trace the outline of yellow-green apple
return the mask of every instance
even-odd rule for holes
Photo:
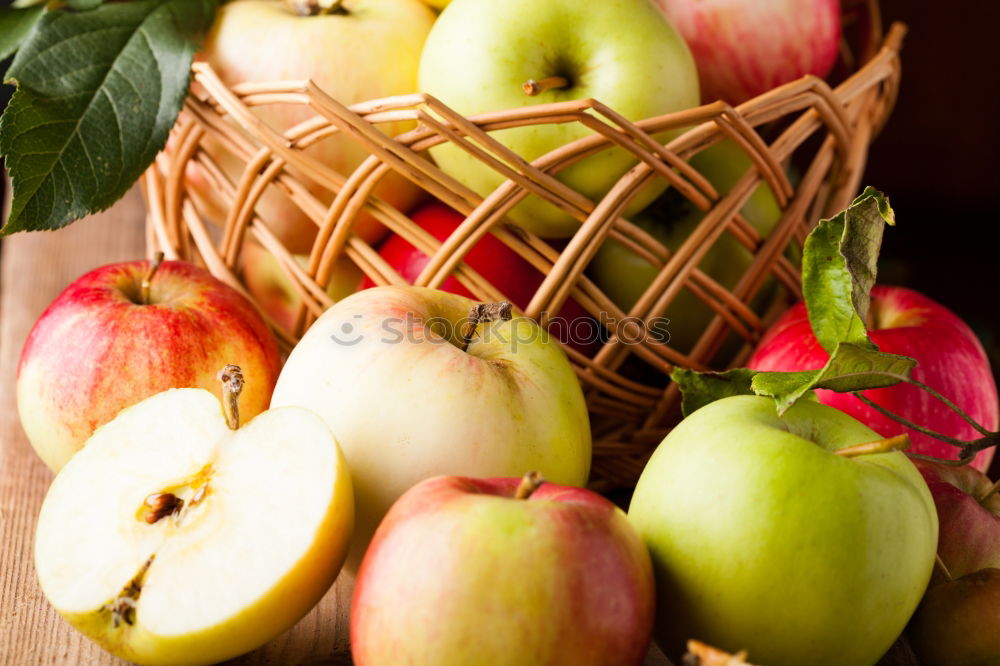
[[[35,543],[35,564],[41,588],[51,604],[75,628],[113,654],[138,664],[214,664],[255,648],[292,626],[318,602],[337,576],[347,552],[354,515],[350,475],[333,435],[319,417],[299,408],[267,410],[240,427],[237,410],[224,410],[216,396],[203,389],[170,389],[134,405],[97,430],[84,449],[63,468],[50,487],[40,512]]]
[[[591,444],[588,416],[581,388],[562,349],[532,320],[522,317],[505,319],[501,316],[472,328],[469,314],[478,304],[462,296],[428,288],[392,286],[367,289],[338,302],[312,325],[288,357],[276,387],[271,406],[304,406],[323,417],[339,441],[352,472],[357,510],[357,527],[347,567],[355,571],[377,525],[394,501],[415,483],[432,476],[447,474],[485,477],[517,475],[534,468],[556,483],[583,486],[589,475]]]
[[[394,666],[398,664],[448,664],[613,666],[641,664],[649,645],[654,613],[654,581],[648,551],[622,511],[609,501],[589,490],[539,482],[538,478],[528,474],[520,483],[516,478],[482,479],[440,476],[415,485],[395,503],[379,527],[358,573],[351,612],[351,653],[357,666]]]
[[[624,311],[629,311],[653,282],[661,268],[614,240],[607,240],[598,250],[588,269],[598,286]],[[703,219],[704,213],[673,190],[665,192],[661,200],[665,205],[654,204],[635,218],[635,223],[672,252],[680,247]],[[680,292],[664,315],[670,321],[667,325],[671,346],[682,351],[690,351],[714,315],[714,311],[692,292],[686,289]],[[722,194],[727,193],[752,165],[750,158],[735,144],[725,141],[693,156],[689,162]],[[753,261],[753,254],[730,233],[723,233],[699,264],[700,269],[724,287],[733,288]],[[740,213],[766,238],[782,215],[768,184],[762,183],[753,191]]]
[[[908,628],[908,636],[921,663],[929,665],[970,666],[981,664],[1000,663],[1000,526],[1000,496],[994,483],[983,473],[969,466],[952,466],[918,460],[914,462],[926,481],[934,499],[939,519],[938,555],[941,566]]]
[[[527,307],[545,276],[509,247],[492,235],[486,235],[464,256],[464,262],[497,288],[519,308]],[[574,299],[568,299],[559,314],[551,318],[548,330],[555,339],[564,344],[568,344],[585,354],[591,354],[599,347],[599,325]],[[429,257],[398,235],[390,235],[380,246],[379,253],[403,278],[412,284],[430,261]],[[439,241],[445,241],[465,219],[460,213],[440,202],[435,201],[422,206],[409,215],[412,220]],[[449,277],[440,285],[440,289],[472,298],[476,298],[457,278]],[[361,281],[361,289],[372,287],[376,284],[367,277]]]
[[[918,471],[900,451],[879,452],[893,440],[877,442],[874,453],[852,447],[880,440],[879,435],[843,412],[811,401],[801,401],[779,417],[772,399],[758,396],[734,396],[711,403],[688,416],[661,442],[640,476],[628,514],[649,546],[658,585],[656,639],[669,656],[678,657],[687,638],[700,639],[727,651],[747,650],[755,662],[773,666],[874,664],[899,636],[924,593],[934,565],[938,526],[933,500]]]
[[[669,0],[654,0],[684,38],[690,48],[697,66],[703,101],[712,102],[719,99],[738,104],[780,85],[810,74],[825,78],[836,61],[841,35],[839,0]]]
[[[985,568],[955,579],[933,585],[929,588],[907,630],[909,640],[922,666],[990,666],[1000,663],[1000,568]]]
[[[16,386],[18,410],[22,426],[36,452],[49,467],[57,472],[101,425],[111,420],[120,410],[168,388],[203,387],[221,395],[215,374],[227,362],[239,363],[251,382],[242,402],[248,418],[266,409],[281,366],[276,341],[256,309],[247,299],[200,267],[181,261],[164,261],[156,271],[147,260],[104,265],[78,278],[55,299],[36,322],[25,343],[18,368]]]
[[[535,104],[590,98],[603,102],[632,121],[696,106],[699,98],[694,62],[682,39],[649,0],[620,0],[584,4],[573,0],[454,0],[437,19],[423,51],[419,71],[420,89],[435,96],[465,116]],[[628,151],[614,147],[587,158],[560,172],[559,180],[594,200],[598,200],[638,161]],[[499,130],[491,135],[526,160],[535,159],[593,131],[578,123],[556,123]],[[484,197],[507,179],[454,144],[443,144],[430,150],[439,167]],[[569,237],[580,226],[573,217],[532,194],[509,213],[515,222],[542,237]],[[664,183],[658,179],[655,185],[645,188],[633,201],[626,214],[632,214],[651,202],[663,189]],[[665,141],[668,133],[656,137]],[[525,83],[533,94],[526,94]]]
[[[289,331],[293,328],[302,299],[276,257],[259,244],[247,241],[242,248],[242,276],[249,292],[258,306],[272,318],[277,325]],[[334,265],[333,271],[325,292],[334,300],[339,300],[354,292],[363,275],[360,269],[346,257],[341,257]],[[304,269],[308,262],[308,255],[295,254],[295,261]]]
[[[995,431],[1000,423],[1000,403],[988,359],[976,335],[959,317],[942,305],[915,291],[903,287],[876,286],[871,292],[870,337],[881,351],[913,357],[919,362],[911,377],[941,393],[987,429]],[[820,369],[829,358],[812,333],[805,305],[800,303],[783,315],[764,336],[748,363],[751,368],[764,371],[799,371]],[[960,416],[928,393],[909,383],[866,391],[862,394],[882,407],[912,422],[949,436],[967,440],[978,438],[980,434]],[[846,412],[887,437],[906,431],[912,440],[911,451],[943,458],[955,458],[958,449],[937,439],[901,426],[898,422],[871,408],[853,395],[820,390],[816,392],[821,402]],[[994,449],[986,449],[977,454],[973,465],[980,470],[988,469]]]
[[[250,82],[310,79],[337,101],[347,105],[378,98],[417,91],[417,67],[424,42],[435,15],[421,0],[347,0],[331,2],[269,0],[239,0],[221,5],[201,54],[227,85]],[[317,227],[275,186],[271,186],[260,205],[264,217],[282,227],[282,239],[292,252],[306,252]],[[365,148],[339,132],[306,149],[307,153],[341,174],[348,175],[369,155]],[[391,171],[375,189],[375,194],[401,210],[407,210],[421,197],[421,189],[403,177]],[[273,104],[253,107],[258,116],[281,132],[316,115],[308,105]],[[361,216],[353,229],[370,242],[383,235],[384,228],[371,216]],[[410,128],[412,124],[399,122],[377,125],[377,129],[394,136]],[[312,190],[328,204],[333,196],[313,186]]]

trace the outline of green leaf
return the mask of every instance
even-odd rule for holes
[[[917,363],[913,358],[887,353],[846,342],[840,342],[824,367],[816,371],[794,372],[759,372],[752,378],[751,386],[754,393],[774,398],[779,414],[783,414],[800,399],[814,389],[827,389],[839,392],[850,392],[891,386],[906,380]]]
[[[876,265],[885,223],[894,224],[894,215],[887,198],[869,186],[847,209],[831,219],[822,220],[805,241],[803,259],[803,291],[812,329],[822,347],[831,354],[840,342],[848,342],[863,348],[874,349],[874,345],[869,341],[865,325],[870,303],[870,292],[876,280]]]
[[[164,145],[187,91],[192,57],[213,16],[217,0],[140,0],[108,4],[86,12],[53,11],[45,13],[20,49],[7,75],[19,85],[0,122],[0,152],[6,155],[13,186],[13,199],[9,220],[0,233],[59,228],[90,213],[107,208],[125,193]]]
[[[68,8],[78,11],[86,11],[94,9],[98,7],[104,3],[104,0],[63,0]]]
[[[45,5],[38,5],[21,9],[15,8],[0,8],[0,60],[4,60],[17,50],[21,44],[44,13]]]
[[[707,372],[703,373],[683,368],[675,368],[671,375],[671,380],[678,384],[682,394],[682,414],[686,417],[703,406],[720,399],[736,395],[754,395],[750,384],[757,371],[742,368],[719,372]]]

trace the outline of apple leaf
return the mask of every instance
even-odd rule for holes
[[[73,10],[82,11],[91,10],[96,8],[104,3],[104,0],[64,0],[66,6]]]
[[[753,393],[775,398],[779,414],[782,414],[803,397],[815,389],[827,389],[839,392],[850,392],[891,386],[905,380],[917,363],[913,358],[887,353],[846,342],[840,342],[824,367],[815,371],[785,372],[758,372],[752,377],[751,386]]]
[[[0,60],[4,60],[17,50],[39,20],[46,9],[44,5],[37,5],[21,9],[15,8],[0,8]]]
[[[187,92],[192,57],[213,17],[218,0],[137,0],[103,4],[90,11],[48,11],[42,15],[21,45],[7,75],[18,87],[0,121],[0,153],[5,154],[12,182],[13,196],[9,220],[0,233],[60,228],[85,215],[107,208],[122,196],[163,147]],[[80,0],[79,6],[96,4]]]
[[[757,372],[744,368],[733,369],[722,372],[699,372],[683,368],[675,368],[671,374],[671,380],[678,384],[682,394],[682,413],[685,418],[701,407],[720,399],[736,395],[754,395],[751,383]]]
[[[865,323],[868,316],[871,289],[876,280],[876,264],[885,224],[895,224],[895,218],[887,198],[875,189],[869,187],[844,211],[830,219],[821,220],[808,237],[804,246],[802,278],[804,296],[812,329],[821,345],[830,354],[840,342],[848,342],[863,348],[876,349],[868,338]]]

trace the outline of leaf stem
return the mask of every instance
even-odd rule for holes
[[[907,376],[904,381],[925,391],[955,412],[982,435],[987,436],[993,435],[993,433],[981,425],[950,400],[929,386]]]
[[[897,415],[881,406],[876,403],[859,391],[852,393],[860,400],[871,408],[892,419],[912,429],[960,448],[967,446],[969,442],[945,435],[925,427],[916,424],[901,416]]]

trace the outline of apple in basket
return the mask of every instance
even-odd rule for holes
[[[634,121],[696,106],[699,100],[696,71],[689,51],[680,36],[649,0],[585,3],[574,0],[453,0],[432,28],[420,60],[419,87],[466,116],[539,104],[593,98]],[[596,202],[639,160],[622,148],[615,148],[599,152],[561,171],[558,179]],[[529,162],[571,141],[594,133],[577,121],[504,129],[491,136]],[[485,196],[508,179],[450,142],[429,149],[436,162],[447,173],[481,195]],[[572,216],[532,194],[509,213],[513,221],[541,237],[570,237],[580,225]],[[625,214],[631,214],[649,204],[666,185],[659,178],[639,193]]]
[[[434,12],[419,0],[350,0],[327,2],[303,0],[239,0],[221,5],[200,55],[230,87],[245,82],[271,82],[310,79],[337,102],[348,105],[376,98],[417,92],[417,66],[425,38],[434,20]],[[256,212],[270,224],[291,252],[308,252],[317,227],[277,185],[268,188]],[[321,139],[304,152],[347,177],[369,154],[363,146],[340,133]],[[302,104],[268,104],[253,107],[259,117],[281,133],[316,115],[316,111]],[[420,198],[420,189],[400,175],[390,171],[375,189],[373,193],[404,212]],[[204,145],[232,178],[238,178],[244,165],[215,142],[207,139]],[[384,233],[384,228],[372,217],[362,213],[353,229],[370,242]],[[412,124],[397,122],[377,126],[382,132],[393,136],[411,128]],[[307,178],[302,179],[325,205],[331,203],[333,194],[318,188]],[[213,193],[200,190],[210,200]]]

